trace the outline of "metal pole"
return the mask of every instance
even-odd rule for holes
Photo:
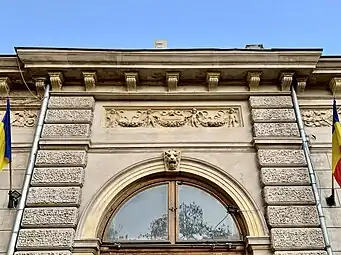
[[[307,137],[305,132],[303,123],[300,110],[296,93],[294,87],[292,87],[291,90],[292,99],[295,113],[300,134],[302,140],[302,144],[305,156],[307,163],[310,179],[312,186],[313,192],[315,199],[321,228],[324,240],[326,250],[328,255],[332,255],[333,254],[330,243],[328,235],[327,228],[323,211],[320,198],[318,191],[318,185],[317,187],[316,177],[311,160]]]
[[[38,150],[39,142],[46,113],[49,99],[50,85],[51,84],[47,83],[45,89],[44,96],[35,132],[29,159],[28,165],[26,170],[24,184],[22,190],[22,194],[19,205],[17,209],[16,219],[15,220],[9,244],[7,251],[7,255],[13,255],[15,251],[17,239],[19,233],[20,227],[21,222],[25,206],[28,192],[30,184],[32,174],[35,164],[36,157]]]

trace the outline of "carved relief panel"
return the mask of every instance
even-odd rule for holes
[[[108,107],[105,107],[105,128],[126,127],[126,128],[141,127],[153,128],[162,127],[168,128],[191,127],[195,128],[220,127],[243,127],[240,107],[225,107],[220,109],[200,108],[201,109],[193,108],[181,108],[165,109],[161,108],[155,109],[124,109]]]
[[[332,110],[330,109],[301,109],[302,119],[306,127],[328,127],[332,125]],[[341,114],[341,110],[339,109],[338,108],[338,112],[339,116]]]

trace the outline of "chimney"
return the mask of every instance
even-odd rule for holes
[[[167,48],[167,44],[168,44],[167,40],[154,40],[154,48],[161,49]]]

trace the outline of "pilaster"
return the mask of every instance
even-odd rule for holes
[[[95,101],[93,97],[88,96],[84,97],[56,96],[52,96],[50,99],[40,142],[43,146],[38,151],[27,199],[17,243],[16,248],[17,250],[16,255],[31,254],[51,254],[51,246],[54,249],[53,254],[64,255],[70,255],[74,245],[75,230],[78,224],[79,208],[81,201],[82,188],[84,180],[84,170],[87,164],[87,146],[85,145],[90,135]],[[75,140],[79,142],[70,146]],[[83,142],[79,144],[81,138]]]
[[[312,254],[324,254],[324,245],[322,233],[320,228],[316,205],[309,177],[305,156],[301,147],[301,142],[292,102],[290,95],[284,96],[275,95],[273,96],[250,96],[251,115],[253,123],[253,132],[254,142],[256,147],[260,173],[260,179],[263,190],[263,195],[266,208],[266,218],[270,231],[272,248],[276,254],[300,254],[308,250]],[[282,74],[281,81],[282,90],[286,90],[291,85],[293,73]]]

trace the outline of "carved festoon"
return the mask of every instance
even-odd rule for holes
[[[177,150],[168,150],[163,153],[164,162],[166,170],[169,170],[174,171],[179,169],[181,157],[181,152]]]
[[[36,123],[37,117],[37,111],[25,110],[23,111],[12,111],[11,114],[11,125],[14,127],[34,127]]]
[[[248,85],[251,91],[253,90],[257,90],[260,83],[260,81],[262,73],[260,72],[248,72],[247,79]]]
[[[296,79],[297,83],[297,91],[300,92],[304,92],[307,82],[307,77],[301,77]]]
[[[310,127],[322,127],[331,126],[332,124],[332,110],[330,109],[302,109],[301,113],[302,115],[302,119],[303,121],[305,126]],[[341,110],[339,108],[337,113],[341,114]]]
[[[341,77],[334,77],[334,79],[333,77],[329,83],[330,90],[331,90],[333,94],[334,94],[341,90]]]
[[[286,91],[290,90],[291,85],[293,80],[293,77],[294,73],[292,72],[284,72],[286,73],[282,73],[280,77],[281,89],[282,91]]]
[[[8,96],[10,90],[9,87],[10,83],[10,79],[7,77],[0,77],[0,96]]]
[[[134,72],[127,72],[129,73],[125,73],[125,77],[127,89],[127,91],[136,91],[137,82],[138,78],[138,73]]]
[[[97,80],[97,77],[96,72],[85,72],[81,73],[83,74],[85,86],[85,90],[88,91],[94,88],[95,88]]]
[[[194,108],[192,109],[163,109],[153,110],[149,109],[139,110],[123,110],[106,108],[106,116],[105,125],[107,128],[118,127],[166,127],[170,128],[181,127],[240,127],[242,126],[240,113],[240,109],[237,107],[230,107],[225,109],[215,110],[199,110]]]
[[[179,73],[167,73],[166,78],[167,83],[168,87],[168,91],[176,91],[179,78]]]
[[[50,80],[52,88],[52,90],[56,91],[60,91],[61,90],[63,85],[63,81],[64,81],[62,72],[49,72]]]
[[[218,86],[220,75],[220,73],[213,73],[209,72],[208,74],[207,72],[206,80],[208,85],[208,89],[209,91],[213,90]]]
[[[44,94],[45,86],[45,82],[46,78],[44,77],[39,77],[34,79],[35,83],[37,96],[40,98],[42,98]]]

